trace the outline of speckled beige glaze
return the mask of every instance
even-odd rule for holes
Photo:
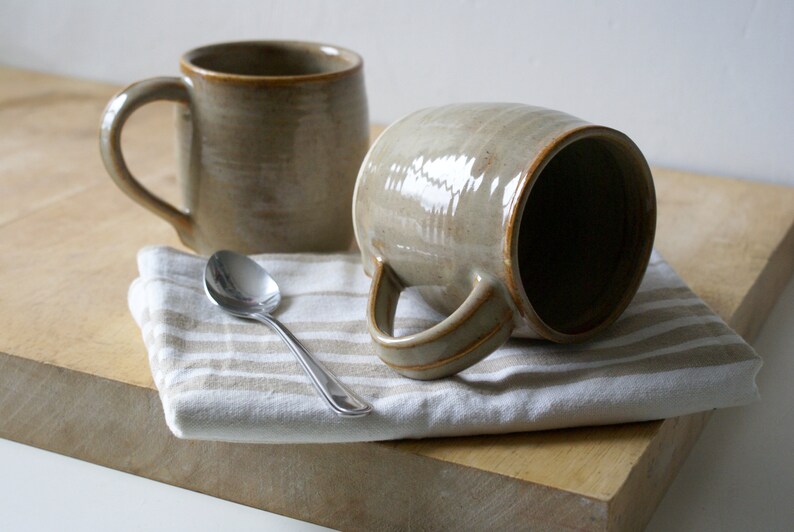
[[[504,343],[512,335],[568,342],[588,339],[612,323],[621,314],[637,290],[652,249],[656,215],[655,197],[651,175],[644,157],[634,143],[622,133],[606,127],[592,125],[564,113],[520,104],[459,104],[419,111],[391,125],[377,140],[365,158],[358,177],[354,198],[354,224],[365,270],[373,279],[368,316],[370,331],[383,361],[405,376],[423,379],[444,377],[472,365]],[[544,287],[545,279],[522,279],[522,257],[542,257],[546,251],[521,249],[528,242],[542,242],[551,254],[566,247],[583,264],[567,267],[593,295],[593,304],[569,319],[555,295],[571,297],[570,287]],[[451,316],[429,330],[401,337],[392,337],[394,312],[402,288],[416,286],[427,301]],[[522,225],[527,202],[541,175],[544,179],[545,209],[550,212],[555,236],[532,234],[546,229],[541,220],[527,216]],[[568,234],[559,230],[576,209],[590,209],[600,215],[572,226]],[[527,287],[546,296],[551,324],[527,293]],[[577,191],[577,203],[567,204],[565,192],[551,190],[567,179],[565,172],[576,174],[563,185]],[[600,257],[601,265],[588,270],[588,256]],[[576,249],[571,241],[583,241],[588,249]],[[526,232],[522,245],[519,228]]]
[[[200,253],[208,254],[218,249],[231,249],[244,253],[348,250],[353,234],[349,210],[356,175],[368,146],[369,124],[361,57],[348,50],[324,44],[286,41],[258,41],[212,45],[187,52],[181,60],[182,78],[153,78],[129,86],[111,100],[103,116],[100,134],[100,149],[109,174],[125,193],[175,226],[183,242]],[[177,112],[178,168],[185,210],[177,209],[146,190],[127,170],[119,145],[121,130],[128,116],[141,105],[161,98],[182,103]]]

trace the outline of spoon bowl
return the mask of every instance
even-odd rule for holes
[[[223,250],[212,255],[209,260],[205,272],[205,286],[208,296],[220,306],[229,311],[233,310],[241,314],[260,312],[271,314],[280,305],[281,297],[279,288],[275,281],[264,268],[246,256],[231,251]]]
[[[326,401],[333,411],[339,415],[351,417],[365,415],[371,412],[372,407],[342,384],[338,379],[315,359],[293,334],[279,321],[270,314],[277,308],[281,300],[280,290],[277,284],[267,271],[247,256],[232,251],[224,250],[214,253],[209,259],[205,269],[204,282],[205,290],[210,300],[232,315],[243,318],[256,320],[269,326],[277,333],[294,354],[319,393]]]

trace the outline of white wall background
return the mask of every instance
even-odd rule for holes
[[[153,75],[176,74],[179,54],[198,45],[227,40],[289,38],[322,41],[349,47],[364,55],[372,119],[387,123],[421,107],[460,101],[515,101],[555,108],[626,132],[635,140],[653,164],[701,172],[794,184],[794,3],[789,0],[750,1],[541,1],[515,0],[395,1],[141,0],[1,0],[0,5],[0,63],[126,84]]]

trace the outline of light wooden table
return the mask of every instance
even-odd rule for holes
[[[0,436],[260,508],[337,528],[386,529],[427,528],[518,528],[637,529],[646,523],[709,416],[701,414],[647,423],[496,436],[335,445],[252,445],[177,440],[166,428],[140,336],[126,308],[126,288],[136,275],[135,252],[152,242],[180,246],[171,228],[133,203],[110,183],[97,154],[97,128],[100,111],[116,87],[10,69],[0,70],[0,266]],[[659,208],[658,248],[688,283],[745,338],[753,338],[794,267],[794,189],[655,169]],[[131,167],[147,185],[178,202],[173,174],[171,114],[166,104],[157,104],[134,115],[124,141]]]

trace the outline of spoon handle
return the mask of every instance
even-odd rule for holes
[[[351,417],[367,415],[371,412],[372,406],[360,398],[345,386],[329,371],[318,361],[314,358],[293,334],[280,322],[276,318],[264,313],[253,314],[257,320],[271,327],[287,345],[296,357],[306,373],[310,378],[318,391],[338,415]]]

